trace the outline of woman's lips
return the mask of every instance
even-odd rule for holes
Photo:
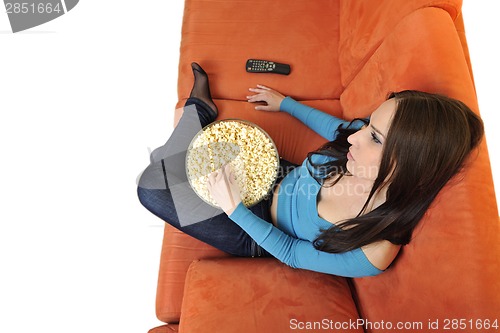
[[[347,159],[351,160],[355,160],[354,159],[351,153],[349,151],[347,154]]]

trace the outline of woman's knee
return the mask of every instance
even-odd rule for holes
[[[140,186],[137,187],[137,192],[138,198],[140,202],[143,206],[149,210],[151,210],[152,203],[151,196],[151,189],[147,189]]]
[[[173,205],[171,201],[171,196],[169,196],[166,190],[152,189],[144,188],[138,185],[137,191],[138,197],[141,204],[147,209],[154,214],[163,219],[169,218],[172,212],[172,209],[170,209]]]
[[[166,190],[167,186],[165,175],[161,161],[161,162],[149,164],[146,168],[138,178],[137,182],[138,186],[144,189],[153,189]]]

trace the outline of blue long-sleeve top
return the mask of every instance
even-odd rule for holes
[[[255,215],[241,203],[236,208],[229,217],[240,226],[263,248],[282,262],[292,267],[348,277],[374,276],[383,272],[372,264],[360,248],[342,253],[330,253],[318,250],[314,247],[313,242],[322,230],[331,227],[331,223],[319,217],[317,209],[317,199],[321,186],[310,174],[307,168],[307,159],[305,159],[301,166],[297,167],[282,180],[278,194],[277,227]],[[280,110],[288,113],[297,118],[313,130],[328,140],[334,140],[339,126],[347,126],[348,122],[297,102],[287,96],[280,105]],[[358,126],[363,125],[359,121]]]

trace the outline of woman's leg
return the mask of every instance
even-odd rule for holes
[[[170,158],[179,153],[186,153],[188,147],[192,139],[202,128],[215,120],[218,114],[218,110],[211,97],[208,76],[202,68],[196,63],[191,63],[194,79],[194,84],[190,96],[186,102],[182,116],[172,134],[166,143],[152,152],[150,158],[152,163],[156,162],[165,158]],[[182,160],[182,156],[178,156],[177,160]]]
[[[193,138],[202,128],[216,119],[217,115],[217,108],[212,100],[209,87],[208,76],[198,64],[193,63],[192,67],[194,78],[193,88],[178,124],[165,144],[152,152],[150,157],[151,163],[141,175],[138,186],[143,189],[154,190],[164,190],[169,188],[172,195],[180,222],[187,225],[210,218],[221,213],[221,210],[216,209],[202,201],[190,188],[185,168],[185,160],[188,147]]]
[[[151,163],[141,175],[138,186],[138,194],[140,202],[150,211],[157,216],[178,229],[225,252],[239,256],[262,256],[266,254],[241,228],[228,218],[222,210],[212,207],[199,198],[191,188],[188,181],[185,168],[186,151],[192,139],[202,127],[207,125],[217,117],[217,109],[211,98],[207,75],[197,64],[193,64],[193,73],[195,77],[195,82],[190,97],[187,102],[182,117],[166,144],[151,153]],[[268,202],[264,202],[251,208],[258,216],[270,221]]]
[[[172,195],[169,189],[162,190],[146,189],[138,187],[138,195],[141,202],[148,210],[169,224],[181,231],[222,251],[236,256],[249,257],[269,256],[269,254],[259,247],[252,238],[223,212],[208,219],[189,224],[182,223],[179,219]],[[269,214],[269,204],[264,201],[250,209],[258,214],[263,212],[264,218]]]
[[[154,214],[173,226],[191,236],[230,254],[247,257],[267,257],[271,256],[269,253],[256,244],[254,240],[242,229],[222,212],[204,220],[189,224],[183,223],[178,214],[178,205],[174,205],[177,200],[174,200],[170,188],[162,190],[150,190],[139,187],[138,192],[141,203]],[[273,191],[270,191],[271,195],[264,200],[249,208],[255,215],[272,224],[270,208],[273,199],[272,196]],[[278,183],[290,172],[298,166],[283,159],[280,159],[280,168],[277,181]],[[188,206],[187,214],[193,214],[198,210],[193,206]]]

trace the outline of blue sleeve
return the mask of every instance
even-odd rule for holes
[[[280,110],[289,114],[298,119],[311,129],[329,141],[333,141],[336,136],[336,131],[339,127],[341,125],[347,126],[350,122],[333,116],[319,110],[300,103],[289,97],[287,97],[280,103]]]
[[[286,234],[266,221],[262,220],[240,203],[234,211],[229,217],[242,228],[263,248],[279,260],[284,263],[294,268],[300,268],[335,275],[349,277],[355,277],[372,276],[377,275],[383,272],[371,264],[364,253],[360,248],[348,252],[337,254],[324,252],[317,250],[311,242],[304,240],[297,239]]]

